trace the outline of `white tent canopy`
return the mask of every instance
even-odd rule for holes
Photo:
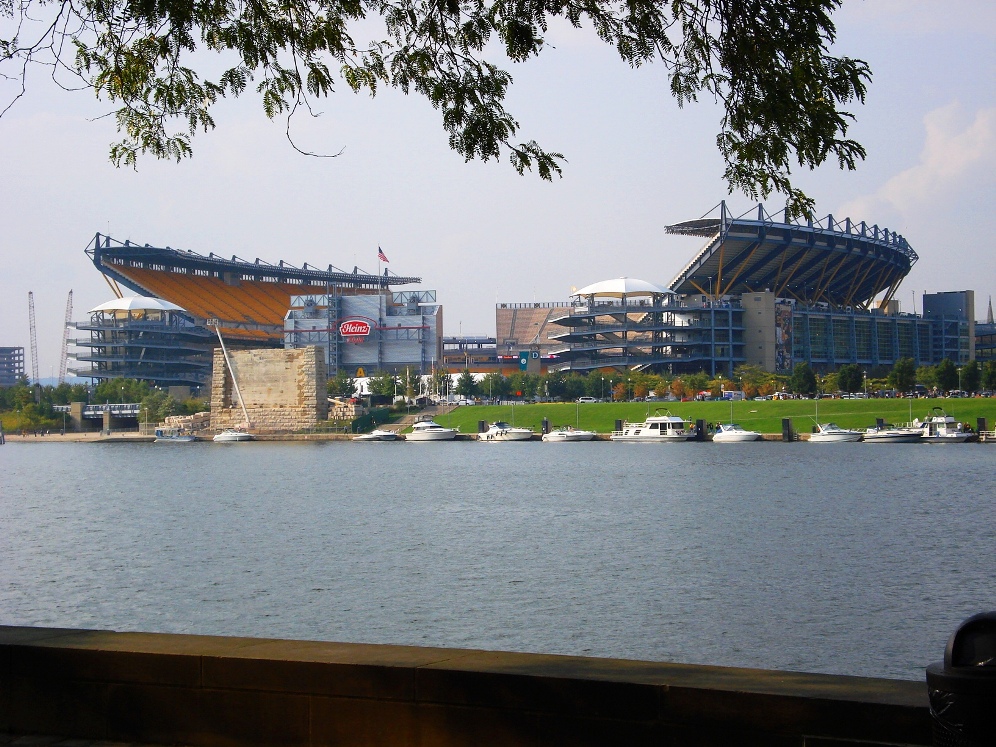
[[[624,296],[634,296],[664,294],[673,294],[670,290],[662,286],[635,278],[620,277],[613,279],[601,281],[572,292],[572,296],[588,296],[620,298]]]
[[[88,313],[104,311],[135,311],[139,310],[150,311],[185,311],[182,307],[159,298],[138,296],[127,296],[109,301],[92,308]]]

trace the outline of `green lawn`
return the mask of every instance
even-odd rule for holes
[[[730,404],[726,402],[651,402],[647,403],[550,403],[509,406],[460,406],[448,415],[435,418],[440,424],[449,427],[459,426],[463,433],[476,433],[478,420],[505,420],[515,425],[540,429],[543,418],[548,418],[552,426],[571,425],[603,433],[612,432],[615,419],[640,421],[659,408],[661,414],[667,411],[691,421],[703,419],[709,422],[728,422],[730,418]],[[904,423],[910,420],[910,401],[903,399],[856,399],[838,400],[746,401],[733,403],[733,419],[746,428],[764,433],[781,433],[782,418],[791,418],[795,432],[811,432],[818,403],[820,422],[834,422],[843,427],[860,428],[874,425],[877,417],[893,423]],[[986,417],[989,429],[996,428],[996,398],[965,398],[961,399],[912,399],[912,417],[923,419],[933,406],[940,406],[950,415],[975,427],[977,418]]]

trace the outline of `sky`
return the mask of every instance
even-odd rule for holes
[[[194,157],[179,163],[141,159],[136,170],[113,167],[107,154],[117,134],[107,106],[88,92],[62,92],[38,70],[29,78],[27,94],[0,119],[0,346],[29,346],[27,291],[35,292],[40,377],[58,372],[67,293],[74,290],[74,320],[113,295],[83,251],[97,232],[113,238],[227,256],[375,271],[379,245],[396,274],[422,276],[421,288],[438,290],[447,335],[495,335],[494,302],[564,301],[575,287],[624,275],[668,285],[700,247],[703,239],[667,236],[663,226],[700,217],[724,199],[736,215],[755,204],[741,193],[728,194],[715,142],[721,112],[710,100],[680,108],[671,99],[663,65],[631,69],[589,30],[554,24],[548,36],[550,47],[538,58],[510,68],[514,80],[507,106],[521,124],[520,136],[566,156],[563,178],[548,182],[515,172],[506,160],[468,163],[450,149],[437,112],[419,96],[384,90],[372,99],[344,88],[319,103],[319,118],[296,117],[291,128],[302,149],[342,155],[311,159],[292,150],[284,136],[284,120],[267,121],[254,97],[224,102],[215,113],[218,128],[193,139]],[[977,318],[984,318],[989,297],[996,291],[996,267],[990,245],[996,226],[996,5],[989,1],[847,0],[834,17],[838,34],[833,53],[865,59],[874,72],[866,103],[852,109],[858,117],[849,134],[865,146],[869,157],[850,173],[829,164],[793,176],[816,203],[816,213],[880,225],[903,234],[920,257],[896,295],[904,310],[919,309],[922,292],[975,290]],[[774,195],[765,204],[774,213],[785,201]]]

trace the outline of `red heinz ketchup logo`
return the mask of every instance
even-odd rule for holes
[[[344,336],[366,336],[370,334],[371,326],[368,322],[360,320],[349,320],[341,323],[339,327],[340,334]]]

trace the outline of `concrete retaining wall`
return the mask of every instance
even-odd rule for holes
[[[626,745],[812,747],[875,747],[931,744],[925,683],[876,679],[604,659],[397,646],[10,627],[0,626],[0,732],[57,734],[81,738],[201,745]]]

